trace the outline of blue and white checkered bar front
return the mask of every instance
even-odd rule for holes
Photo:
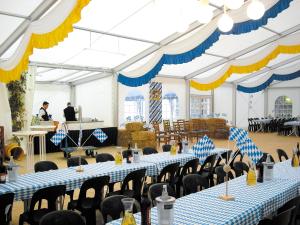
[[[232,201],[223,201],[217,197],[212,197],[204,195],[201,191],[197,193],[193,194],[177,199],[175,203],[174,210],[174,225],[219,225],[254,225],[258,223],[261,217],[261,211],[259,205],[250,205],[246,203],[239,203]],[[156,207],[151,209],[151,224],[158,224],[157,209]],[[134,215],[136,220],[137,224],[141,224],[140,213]],[[121,225],[121,219],[107,223],[113,225]]]
[[[102,144],[108,137],[105,132],[104,132],[99,128],[98,128],[94,130],[93,134]]]
[[[67,190],[73,190],[80,187],[83,182],[88,179],[94,177],[108,175],[110,176],[110,182],[122,181],[128,173],[139,169],[146,168],[147,170],[146,174],[149,176],[157,176],[157,169],[155,164],[149,163],[132,163],[130,164],[124,163],[121,165],[115,165],[115,162],[111,161],[110,162],[98,163],[83,166],[85,171],[80,173],[76,172],[76,167],[55,170],[44,172],[32,173],[19,176],[18,180],[15,182],[8,182],[5,184],[0,184],[0,193],[12,192],[15,193],[15,199],[18,200],[30,199],[34,192],[42,188],[59,184],[66,185]]]
[[[154,154],[143,156],[141,156],[141,161],[144,162],[155,163],[158,171],[158,173],[166,166],[173,163],[179,162],[180,164],[180,166],[182,166],[187,162],[195,158],[194,156],[190,154],[186,154],[182,153],[182,154],[171,155],[170,152],[161,152],[163,153]]]
[[[294,198],[298,195],[298,189],[299,183],[295,181],[291,180],[278,180],[276,179],[262,183],[258,183],[254,186],[248,186],[246,183],[246,176],[242,176],[240,177],[229,181],[229,194],[234,196],[236,204],[239,204],[240,202],[247,203],[250,205],[260,205],[262,210],[261,219],[271,214],[286,203],[288,201]],[[203,194],[208,195],[212,197],[217,197],[225,193],[225,184],[221,184],[205,190],[204,189]]]
[[[57,146],[66,136],[66,135],[65,131],[60,129],[61,130],[59,130],[54,134],[50,140]]]

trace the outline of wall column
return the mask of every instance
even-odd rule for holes
[[[186,88],[186,120],[189,120],[190,118],[190,82],[189,80],[185,80],[186,84],[185,86]]]
[[[76,106],[76,94],[75,85],[70,85],[70,101],[71,105]]]
[[[264,117],[267,117],[269,113],[268,112],[268,104],[269,106],[268,99],[268,89],[267,87],[264,91]]]
[[[112,87],[112,93],[113,111],[113,125],[118,127],[119,125],[119,87],[117,79],[118,79],[118,74],[116,73],[115,72],[113,76]]]
[[[233,90],[232,97],[232,125],[235,126],[236,126],[236,106],[237,100],[236,102],[237,94],[237,84],[234,83],[233,85],[232,92]]]

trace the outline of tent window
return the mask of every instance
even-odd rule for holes
[[[293,104],[291,99],[289,97],[285,96],[280,96],[276,99],[275,104],[275,117],[291,117],[292,115],[292,108]]]
[[[191,118],[194,118],[207,117],[212,114],[212,100],[211,96],[204,96],[193,94],[191,94],[190,98],[190,102]]]
[[[162,118],[165,119],[173,121],[177,119],[179,115],[179,109],[178,96],[174,93],[168,93],[164,95],[162,102]]]
[[[125,97],[124,108],[124,117],[125,121],[144,121],[145,117],[145,102],[144,97],[141,92],[137,91],[132,91],[128,93],[129,94]]]

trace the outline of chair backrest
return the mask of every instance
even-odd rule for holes
[[[157,154],[158,153],[156,149],[151,147],[146,147],[144,148],[143,149],[143,155]]]
[[[124,209],[123,205],[121,200],[129,197],[122,195],[114,195],[104,199],[101,204],[101,211],[104,221],[104,223],[107,223],[109,221],[108,218],[109,217],[113,220],[119,219],[123,213]],[[138,203],[136,201],[133,207],[133,213],[136,213],[137,211],[137,207]]]
[[[209,169],[210,172],[213,172],[214,164],[215,166],[216,156],[218,155],[214,154],[209,156],[205,159],[205,160],[201,167],[199,172],[200,174],[202,173],[204,169]]]
[[[92,199],[93,202],[92,205],[94,207],[98,207],[100,204],[102,200],[102,196],[104,189],[104,187],[109,185],[110,176],[102,176],[100,177],[95,177],[87,180],[83,182],[82,187],[81,185],[79,196],[77,205],[80,209],[82,207],[82,203],[85,202],[86,199],[91,199],[91,198],[87,197],[87,191],[91,189],[93,189],[95,194],[94,193],[94,197]]]
[[[162,146],[163,152],[170,152],[172,146],[170,144],[166,144]]]
[[[284,204],[282,207],[277,210],[277,214],[279,214],[295,206],[296,207],[294,211],[292,212],[291,219],[289,225],[293,225],[296,224],[296,218],[299,214],[300,208],[300,196],[298,196]]]
[[[263,155],[259,160],[257,163],[258,164],[266,161],[268,153],[263,153]],[[274,162],[275,164],[275,161],[273,157],[272,156],[271,154],[270,157],[271,162]]]
[[[9,221],[13,205],[14,197],[14,193],[8,193],[0,195],[0,224],[4,224],[3,225],[9,224]]]
[[[224,159],[226,164],[227,162],[227,157],[230,158],[232,151],[233,150],[229,150],[229,151],[224,152],[220,155],[222,156],[218,158],[217,161],[216,166],[219,166],[223,158]]]
[[[132,180],[132,187],[131,187],[134,193],[134,196],[133,196],[136,200],[140,201],[141,197],[141,194],[145,176],[146,174],[146,169],[142,169],[134,171],[131,172],[125,177],[121,187],[121,194],[124,194],[126,190],[130,190],[130,186],[129,184]]]
[[[35,162],[34,168],[35,172],[42,172],[51,170],[55,170],[59,168],[58,167],[54,162],[50,161],[40,161],[36,163]]]
[[[100,153],[102,154],[97,154],[96,157],[96,161],[97,163],[102,162],[113,161],[115,160],[113,156],[111,154],[107,153]]]
[[[86,225],[86,223],[82,216],[77,213],[78,212],[67,210],[60,210],[58,211],[54,211],[49,213],[42,217],[41,222],[40,220],[40,225]]]
[[[278,149],[276,150],[277,152],[280,163],[281,162],[285,160],[288,160],[288,156],[284,150],[282,149]],[[282,161],[282,156],[284,158]]]
[[[165,183],[154,183],[156,184],[152,184],[149,188],[148,195],[151,201],[153,206],[157,205],[156,204],[155,199],[160,196],[162,195],[163,185],[167,185],[167,187],[168,195],[176,198],[176,194],[174,190],[169,184]]]
[[[205,189],[209,187],[209,185],[208,180],[198,174],[188,174],[183,177],[183,190],[184,195],[189,195],[187,194],[195,193],[203,189]]]
[[[154,121],[153,123],[152,121],[152,124],[154,131],[156,135],[159,135],[160,131],[160,126],[158,122]]]
[[[53,186],[40,189],[34,193],[31,200],[29,212],[30,216],[33,216],[34,209],[36,204],[37,203],[43,200],[46,200],[48,204],[47,209],[49,209],[51,211],[55,211],[56,209],[56,202],[59,196],[64,196],[66,191],[66,186],[64,185],[56,185],[58,186]]]
[[[285,211],[282,212],[276,216],[272,219],[272,225],[290,225],[291,223],[292,216],[295,212],[296,206],[294,206],[290,208]]]
[[[186,175],[189,174],[191,174],[196,173],[199,165],[199,158],[194,159],[190,160],[182,167],[180,174],[180,178],[181,178]]]
[[[224,183],[226,175],[225,171],[223,170],[223,166],[218,166],[215,168],[215,172],[217,176],[217,184],[219,184]],[[234,177],[231,171],[228,173],[228,177],[229,181],[230,179],[234,179]]]
[[[175,185],[175,178],[179,168],[180,163],[178,162],[176,163],[170,164],[164,167],[161,171],[157,178],[157,182],[159,183],[166,182],[170,184],[171,186]]]
[[[245,174],[245,171],[247,174],[249,170],[249,166],[246,163],[239,161],[233,163],[233,168],[235,172],[235,176],[237,177],[241,176]]]
[[[87,165],[88,163],[83,157],[70,157],[72,158],[68,158],[67,161],[67,166],[70,167],[79,166],[80,158],[81,158],[81,165]]]

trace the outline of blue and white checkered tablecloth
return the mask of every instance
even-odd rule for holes
[[[239,203],[242,202],[247,203],[250,205],[254,205],[259,204],[262,209],[262,218],[271,214],[286,203],[288,201],[298,196],[298,190],[299,182],[292,180],[284,180],[276,179],[262,183],[258,183],[254,186],[248,186],[246,183],[246,176],[242,176],[232,180],[228,182],[229,188],[229,195],[233,195],[235,198],[235,202]],[[203,194],[213,197],[217,197],[225,193],[225,184],[221,184],[205,190],[204,189]]]
[[[171,155],[170,152],[161,152],[163,153],[153,154],[149,155],[141,156],[141,161],[143,162],[147,162],[156,164],[158,172],[158,173],[166,166],[173,163],[180,162],[180,166],[182,166],[187,162],[195,158],[194,156],[190,154],[186,154],[182,153],[182,154]]]
[[[121,165],[115,165],[115,162],[111,161],[110,162],[98,163],[83,166],[84,168],[84,172],[76,172],[76,167],[67,168],[44,172],[35,173],[31,173],[19,176],[17,182],[8,182],[5,184],[0,184],[0,193],[12,192],[15,193],[15,200],[21,200],[28,199],[38,190],[45,187],[62,184],[66,186],[67,190],[73,190],[80,187],[83,182],[88,179],[94,177],[108,175],[110,176],[110,182],[115,182],[123,180],[127,174],[135,170],[146,168],[147,170],[146,174],[149,176],[157,176],[157,169],[155,164],[146,162],[126,164],[128,163],[124,163]]]
[[[274,177],[277,179],[285,179],[298,181],[300,187],[300,167],[292,167],[291,164],[291,159],[281,162],[277,163],[274,166]]]
[[[174,212],[174,225],[200,225],[198,224],[205,225],[254,225],[258,223],[261,217],[261,210],[259,205],[251,205],[247,203],[230,201],[222,201],[221,199],[205,195],[202,191],[197,193],[193,194],[177,199],[175,203]],[[151,209],[151,224],[158,224],[157,211],[157,207]],[[121,225],[121,219],[118,220],[112,221],[107,224],[116,225]],[[141,224],[140,213],[134,215],[136,220],[137,224]]]

